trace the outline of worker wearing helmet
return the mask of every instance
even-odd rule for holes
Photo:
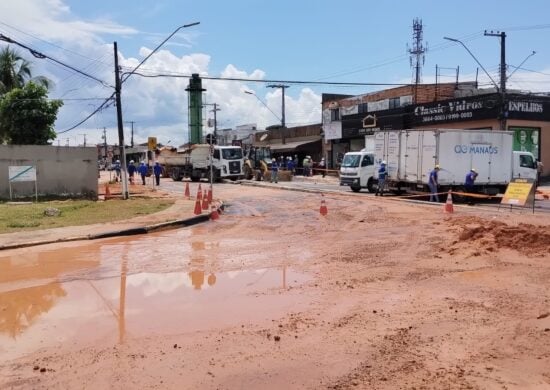
[[[431,173],[430,171],[428,185],[430,189],[430,201],[440,202],[439,201],[438,190],[438,172],[440,171],[440,167],[437,163]]]
[[[478,174],[475,168],[472,168],[467,174],[465,179],[465,183],[464,185],[466,192],[471,193],[475,192],[474,188],[474,184]]]
[[[375,196],[379,196],[377,195],[383,196],[384,188],[387,175],[387,166],[386,161],[382,161],[380,165],[380,167],[378,171],[378,187]]]
[[[274,158],[272,159],[271,168],[271,183],[276,182],[274,183],[278,183],[278,177],[279,165],[276,159]]]

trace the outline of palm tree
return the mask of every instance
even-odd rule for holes
[[[31,66],[30,62],[20,56],[18,52],[7,46],[0,51],[0,95],[4,94],[14,89],[23,87],[27,81],[32,81],[47,88],[49,88],[51,84],[50,80],[42,76],[32,78]]]

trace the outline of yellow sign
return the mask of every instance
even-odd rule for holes
[[[157,145],[157,138],[155,137],[148,137],[148,148],[149,150],[153,150],[156,149]]]
[[[517,206],[525,206],[530,199],[534,183],[527,182],[526,180],[519,180],[514,182],[510,182],[502,199],[501,204],[507,204]]]

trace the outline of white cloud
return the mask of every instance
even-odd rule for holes
[[[106,17],[87,21],[84,15],[76,15],[63,0],[20,0],[16,2],[0,2],[0,21],[9,21],[10,25],[0,25],[0,31],[25,44],[86,72],[114,86],[112,45],[107,43],[107,35],[122,36],[138,35],[138,29],[120,24]],[[160,142],[178,145],[187,141],[188,125],[187,78],[147,78],[134,75],[123,84],[122,92],[123,121],[135,121],[135,143],[145,142],[148,136],[157,136]],[[281,91],[268,89],[262,84],[251,82],[203,80],[203,85],[207,90],[203,96],[204,103],[217,103],[220,110],[217,114],[219,128],[227,128],[246,123],[256,123],[260,128],[279,123],[281,114]],[[53,80],[56,85],[50,93],[51,97],[67,99],[59,114],[55,129],[62,131],[76,124],[99,106],[102,100],[68,100],[75,98],[105,98],[114,93],[112,89],[46,61],[35,59],[21,48],[20,53],[33,62],[35,74],[42,74]],[[207,53],[201,53],[191,38],[200,32],[186,34],[180,32],[140,68],[139,72],[145,74],[166,73],[184,75],[195,73],[206,76],[247,79],[263,79],[267,77],[264,71],[257,69],[248,72],[233,64],[226,65],[221,74],[211,74],[209,69],[212,59]],[[286,120],[289,125],[320,122],[320,97],[310,89],[293,86],[286,91]],[[69,138],[70,145],[81,144],[86,133],[88,144],[101,143],[102,127],[107,127],[107,139],[112,145],[118,141],[114,104],[109,108],[70,132],[58,135],[63,146]],[[124,72],[132,69],[150,53],[166,35],[161,33],[148,33],[139,37],[150,44],[141,46],[138,53],[130,54],[119,48],[119,60]],[[183,46],[196,48],[190,54],[178,56],[174,51]],[[126,144],[130,142],[130,125],[125,123]],[[205,107],[204,120],[213,116],[210,106]],[[258,98],[245,94],[244,90],[254,90]],[[27,34],[55,44],[60,47],[52,46]],[[270,109],[265,107],[258,99],[263,101]],[[205,125],[204,132],[211,131]],[[12,26],[25,26],[16,29]]]

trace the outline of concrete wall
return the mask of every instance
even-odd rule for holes
[[[39,196],[68,197],[81,197],[97,199],[98,180],[97,151],[97,147],[65,147],[30,145],[16,145],[10,146],[0,145],[0,199],[9,199],[9,185],[8,166],[32,165],[37,167],[37,183]],[[16,182],[11,184],[14,197],[21,197],[34,196],[34,182]]]

